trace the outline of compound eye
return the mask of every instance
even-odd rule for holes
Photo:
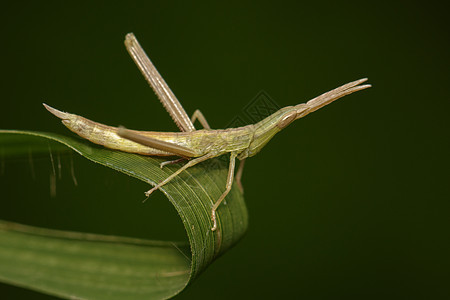
[[[277,127],[281,129],[285,128],[287,126],[295,120],[297,115],[296,111],[293,111],[286,113],[277,124]]]

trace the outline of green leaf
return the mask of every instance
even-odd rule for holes
[[[100,299],[163,299],[176,295],[181,291],[212,262],[236,243],[243,235],[247,229],[248,217],[243,197],[235,185],[226,199],[226,204],[219,207],[218,212],[219,229],[211,232],[212,222],[210,218],[212,205],[224,190],[228,167],[218,159],[213,159],[188,169],[171,182],[160,189],[174,206],[182,221],[188,237],[189,245],[167,242],[150,241],[132,238],[70,232],[38,228],[0,220],[0,280],[15,285],[67,298]],[[121,172],[153,185],[167,177],[176,170],[177,166],[160,168],[159,164],[166,159],[138,155],[110,150],[77,138],[41,132],[0,130],[0,155],[5,158],[13,156],[23,156],[30,152],[66,151],[70,148],[90,160]],[[18,199],[3,199],[3,201],[13,201]]]

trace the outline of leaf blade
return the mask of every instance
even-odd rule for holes
[[[197,276],[211,263],[237,242],[244,234],[247,228],[248,222],[247,210],[241,193],[234,186],[226,200],[226,204],[221,206],[218,211],[219,229],[213,233],[210,229],[212,225],[210,218],[210,212],[213,204],[223,191],[227,173],[226,165],[216,159],[188,169],[172,182],[161,189],[176,209],[183,223],[189,239],[191,254],[191,262],[190,273],[183,286],[179,288],[178,292]],[[14,140],[12,136],[33,145],[40,144],[36,149],[54,151],[62,151],[58,143],[65,145],[90,160],[154,185],[176,170],[177,166],[172,166],[161,169],[159,165],[164,159],[133,154],[110,150],[79,139],[50,133],[23,131],[0,130],[0,148],[3,152],[2,156],[7,157],[14,154],[14,151],[4,151]],[[49,141],[53,141],[46,147],[41,144]],[[36,289],[38,288],[27,283],[28,287]],[[7,281],[2,275],[0,270],[0,278]],[[1,230],[1,235],[5,234],[5,230]],[[16,279],[15,284],[21,285]]]
[[[160,298],[170,297],[184,287],[189,278],[190,262],[180,252],[178,247],[170,243],[150,243],[144,240],[133,239],[67,232],[43,229],[0,221],[0,263],[1,267],[0,279],[6,282],[63,297],[75,296],[86,299],[120,299],[129,298],[131,293],[137,298],[141,297]]]

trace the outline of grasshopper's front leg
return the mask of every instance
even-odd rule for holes
[[[216,211],[231,189],[234,177],[235,161],[237,154],[233,152],[231,152],[229,167],[227,179],[226,188],[222,195],[219,198],[215,203],[212,208],[212,211],[211,218],[213,222],[213,227],[210,229],[214,232],[217,228],[217,224]]]
[[[245,159],[242,159],[240,162],[238,170],[235,177],[237,185],[241,192],[242,194],[244,191],[244,190],[241,179],[242,179],[242,175],[244,167],[245,161]]]
[[[182,167],[168,177],[164,180],[148,191],[144,194],[148,197],[153,192],[169,182],[183,171],[192,166],[211,158],[215,156],[215,154],[213,153],[208,153],[200,157],[193,159],[189,161]]]
[[[186,160],[186,158],[182,157],[181,158],[173,160],[161,162],[160,165],[161,170],[164,166],[172,164],[176,164],[181,162],[185,160]]]

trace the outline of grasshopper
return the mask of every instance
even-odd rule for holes
[[[371,87],[367,84],[361,85],[367,78],[351,82],[323,94],[305,103],[292,106],[285,107],[255,124],[235,128],[212,130],[200,110],[196,110],[190,119],[178,100],[141,47],[133,33],[128,33],[125,39],[126,48],[132,58],[181,132],[160,132],[128,130],[122,127],[112,127],[92,121],[77,115],[63,112],[44,104],[45,108],[60,119],[65,126],[80,136],[92,142],[112,149],[144,155],[163,156],[176,156],[181,158],[161,163],[161,167],[168,164],[187,160],[186,164],[164,180],[145,193],[147,197],[153,192],[169,182],[186,169],[209,159],[225,154],[230,154],[228,173],[225,190],[211,207],[212,232],[218,228],[218,222],[216,211],[231,189],[234,177],[242,192],[241,180],[245,159],[258,153],[269,141],[272,137],[294,121],[344,96]],[[204,128],[200,130],[195,130],[194,123],[197,119]],[[239,169],[234,176],[236,158],[240,160]]]

